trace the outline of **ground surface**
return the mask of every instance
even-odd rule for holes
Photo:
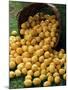
[[[18,31],[17,20],[19,18],[16,17],[18,12],[24,7],[32,3],[25,3],[19,2],[15,1],[17,2],[12,1],[14,2],[10,1],[9,4],[9,35],[13,29],[14,30]],[[55,6],[59,9],[61,16],[62,23],[61,27],[62,25],[61,30],[61,34],[59,43],[57,47],[55,48],[57,49],[64,48],[66,51],[66,6],[64,5],[57,5]],[[9,82],[10,84],[9,88],[22,88],[25,86],[23,84],[24,78],[22,75],[21,77],[12,79],[11,78]],[[61,85],[65,85],[65,81],[62,80],[62,81]],[[55,85],[54,83],[53,86]]]

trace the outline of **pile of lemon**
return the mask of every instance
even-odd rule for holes
[[[66,80],[66,55],[64,49],[59,50],[61,51],[57,51],[53,49],[52,49],[55,45],[57,41],[58,35],[59,26],[59,22],[56,19],[55,15],[51,15],[40,13],[38,13],[33,16],[29,16],[27,21],[21,24],[21,26],[20,35],[24,37],[22,38],[19,36],[17,36],[17,32],[16,31],[12,31],[11,33],[10,40],[10,45],[9,52],[10,60],[9,64],[10,72],[10,78],[19,77],[24,75],[25,76],[24,85],[26,87],[31,87],[32,85],[37,86],[39,86],[43,81],[43,86],[51,86],[53,82],[58,85],[61,83],[62,79]]]

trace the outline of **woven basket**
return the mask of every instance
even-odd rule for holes
[[[46,13],[47,11],[47,14],[51,14],[55,15],[57,20],[58,20],[60,25],[59,25],[58,29],[60,29],[58,31],[59,35],[57,39],[57,41],[54,47],[54,49],[57,45],[59,41],[61,28],[61,21],[60,14],[56,6],[52,4],[42,3],[33,3],[35,4],[30,4],[30,5],[25,7],[20,11],[19,11],[17,15],[18,21],[18,27],[19,31],[21,28],[21,24],[26,21],[27,21],[28,17],[31,16],[35,15],[37,12],[42,12]],[[21,36],[20,34],[21,38],[23,37]]]

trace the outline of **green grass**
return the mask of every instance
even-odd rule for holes
[[[30,4],[31,3],[27,3],[23,2],[24,3],[20,2],[14,1],[9,1],[9,33],[10,35],[11,31],[16,30],[18,33],[18,23],[17,19],[19,18],[16,17],[18,12],[24,7]],[[64,48],[66,51],[66,6],[64,5],[57,5],[55,6],[59,9],[61,16],[62,23],[61,27],[62,25],[61,30],[61,34],[59,43],[57,47],[55,48],[57,49]],[[24,87],[23,80],[24,82],[24,77],[22,76],[17,78],[16,76],[14,79],[10,79],[9,84],[10,84],[9,88],[23,88]],[[59,85],[66,85],[66,81],[62,80],[62,83]],[[55,86],[54,82],[52,86]]]
[[[23,76],[20,77],[12,79],[10,79],[10,87],[9,85],[10,89],[17,88],[23,88],[24,86],[23,82],[24,80]]]

